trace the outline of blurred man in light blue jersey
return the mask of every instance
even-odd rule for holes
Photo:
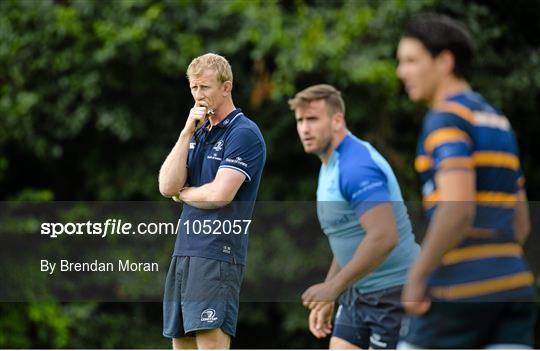
[[[332,334],[329,347],[333,349],[356,348],[395,348],[404,311],[399,299],[408,269],[419,252],[419,246],[415,243],[409,219],[395,175],[386,160],[368,143],[357,138],[347,130],[345,120],[345,107],[339,91],[332,86],[323,84],[310,87],[298,93],[288,104],[295,113],[298,134],[306,152],[317,155],[322,160],[317,191],[317,210],[321,228],[328,237],[334,257],[325,281],[307,289],[302,296],[303,304],[310,309],[309,324],[310,330],[318,339]],[[335,302],[339,296],[339,304],[334,329],[331,324]]]

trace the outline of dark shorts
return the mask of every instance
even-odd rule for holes
[[[429,311],[424,315],[417,317],[409,317],[404,320],[402,332],[403,339],[414,346],[422,348],[479,349],[491,345],[518,345],[533,346],[533,329],[535,314],[534,303],[518,302],[484,302],[470,303],[448,302],[433,302]]]
[[[178,338],[186,336],[193,336],[195,331],[221,328],[226,333],[231,336],[235,336],[239,305],[239,296],[243,273],[243,266],[222,261],[198,257],[173,256],[166,280],[163,303],[163,336],[171,338]]]
[[[400,286],[366,294],[362,294],[355,288],[351,288],[341,295],[334,325],[333,336],[340,338],[365,349],[369,348],[378,349],[395,349],[399,338],[399,332],[404,312],[400,299],[402,287]]]

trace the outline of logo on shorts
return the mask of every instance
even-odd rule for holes
[[[383,348],[387,348],[387,343],[383,342],[381,339],[381,335],[374,333],[370,336],[370,343],[376,346]]]
[[[216,313],[214,309],[205,309],[201,314],[201,321],[210,323],[215,321],[219,318],[215,317],[215,315]]]

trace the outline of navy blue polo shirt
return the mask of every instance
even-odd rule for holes
[[[252,214],[266,157],[266,148],[264,140],[258,126],[243,114],[240,109],[236,109],[218,124],[209,129],[209,120],[194,135],[189,146],[187,183],[192,187],[198,187],[213,181],[219,169],[224,168],[232,169],[245,175],[245,181],[239,189],[231,203],[227,206],[216,209],[199,209],[184,203],[173,256],[195,256],[225,261],[244,265],[246,260],[248,236]]]

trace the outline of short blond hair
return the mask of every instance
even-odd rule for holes
[[[228,61],[223,56],[216,54],[212,53],[208,53],[201,56],[194,58],[189,65],[187,71],[187,78],[194,77],[198,77],[202,75],[205,70],[209,69],[215,71],[216,73],[217,80],[222,83],[229,81],[233,82],[233,76],[231,67]]]
[[[304,107],[313,101],[324,100],[329,116],[333,115],[340,112],[345,114],[345,104],[341,96],[341,92],[331,85],[325,84],[317,84],[309,87],[299,92],[291,99],[288,102],[290,109],[294,111],[298,108]]]

